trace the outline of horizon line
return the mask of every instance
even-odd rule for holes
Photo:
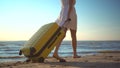
[[[76,40],[79,41],[120,41],[120,40]],[[11,41],[9,42],[16,41],[16,42],[19,41],[17,42],[22,41],[29,41],[27,40],[0,40],[0,42],[9,41],[7,42]],[[73,41],[71,40],[62,40],[65,41]]]

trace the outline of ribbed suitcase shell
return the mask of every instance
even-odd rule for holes
[[[58,44],[63,38],[65,34],[65,32],[60,28],[62,27],[59,27],[57,23],[50,23],[48,24],[47,24],[43,26],[31,37],[21,49],[21,51],[24,55],[25,56],[32,60],[35,60],[44,61],[44,60],[54,48],[57,44],[58,46]]]

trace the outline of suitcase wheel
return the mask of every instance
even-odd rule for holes
[[[39,60],[40,63],[43,63],[45,59],[42,57],[40,57]]]
[[[32,59],[28,59],[24,62],[30,62],[31,60]]]
[[[22,51],[20,49],[19,54],[20,55],[22,55]]]

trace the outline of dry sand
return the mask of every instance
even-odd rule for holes
[[[21,61],[17,62],[12,62],[0,63],[0,68],[120,68],[120,53],[101,53],[97,55],[87,56],[83,56],[80,58],[65,57],[63,58],[65,58],[67,62],[59,62],[55,59],[51,57],[47,58],[44,63],[31,63],[19,62]]]

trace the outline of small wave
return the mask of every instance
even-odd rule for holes
[[[18,58],[26,58],[23,56],[0,56],[0,59],[7,59]]]
[[[18,52],[14,53],[16,52],[12,53],[0,53],[1,54],[20,54]]]

